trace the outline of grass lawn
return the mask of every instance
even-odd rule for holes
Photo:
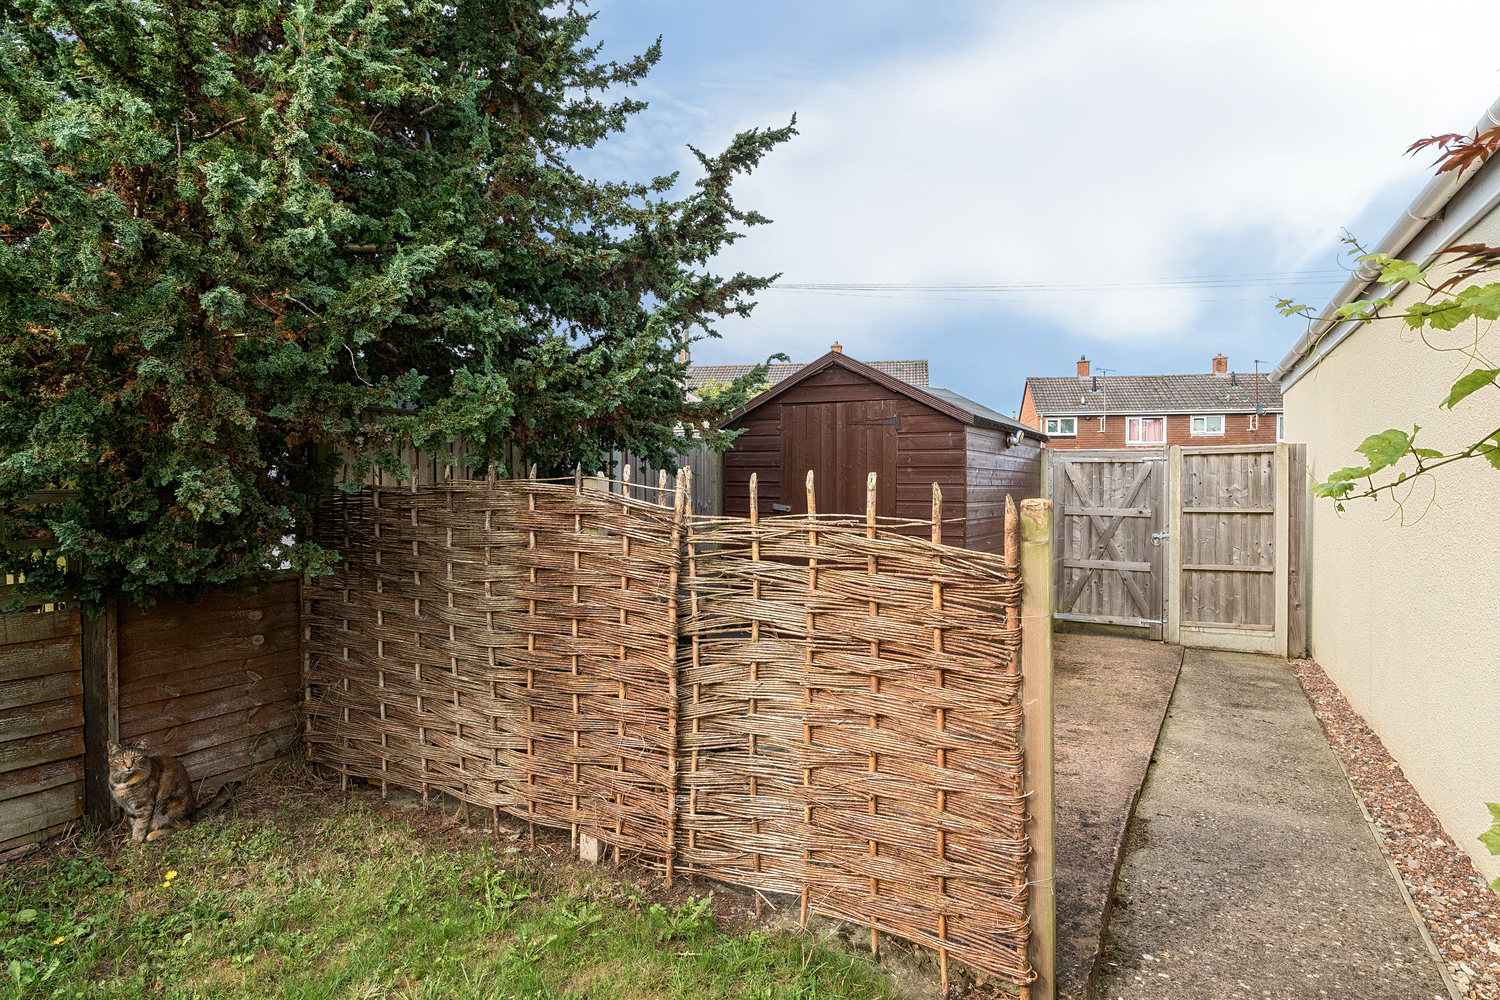
[[[725,917],[724,897],[662,896],[660,879],[567,862],[566,843],[533,853],[516,832],[467,829],[430,813],[404,812],[367,793],[344,795],[330,785],[297,775],[258,779],[223,814],[152,845],[123,843],[123,826],[100,834],[79,833],[19,863],[0,868],[0,998],[40,997],[117,998],[539,998],[894,998],[890,979],[864,957],[814,940]]]

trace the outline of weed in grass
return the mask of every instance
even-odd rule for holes
[[[713,900],[712,893],[702,899],[686,901],[670,911],[659,904],[653,904],[648,912],[657,928],[657,941],[665,941],[680,937],[688,938],[713,929],[715,922],[713,915],[709,910]]]

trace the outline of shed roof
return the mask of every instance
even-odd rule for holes
[[[1282,411],[1282,395],[1278,384],[1271,381],[1266,373],[1233,373],[1224,375],[1208,374],[1114,376],[1029,377],[1025,382],[1038,415],[1098,413],[1102,412],[1128,414],[1254,412],[1257,402],[1267,412]]]
[[[920,387],[904,381],[872,365],[855,360],[840,352],[829,352],[750,401],[746,408],[733,416],[726,424],[738,419],[775,399],[801,382],[830,367],[840,367],[873,381],[892,391],[905,396],[967,424],[1009,431],[1019,431],[1038,440],[1048,440],[1045,434],[949,390],[935,387]]]
[[[727,383],[749,373],[754,365],[693,365],[688,369],[687,388],[694,389],[711,382]],[[868,366],[884,372],[912,385],[928,387],[928,360],[916,360],[868,362]],[[774,386],[798,373],[806,366],[799,364],[770,364],[768,375],[769,384]]]

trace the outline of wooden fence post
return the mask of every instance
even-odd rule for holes
[[[118,645],[118,601],[109,597],[101,614],[94,618],[82,617],[81,656],[84,728],[84,812],[102,826],[112,822],[118,811],[112,800],[108,785],[107,742],[119,740]]]
[[[1056,933],[1055,888],[1052,651],[1053,570],[1052,539],[1053,505],[1049,500],[1033,498],[1021,502],[1021,576],[1023,585],[1021,611],[1021,657],[1025,770],[1025,789],[1029,798],[1027,831],[1030,847],[1028,914],[1030,925],[1029,960],[1038,977],[1029,989],[1030,1000],[1054,1000]]]
[[[1165,494],[1166,511],[1163,519],[1164,529],[1167,533],[1164,578],[1165,628],[1162,637],[1167,644],[1181,644],[1182,598],[1182,539],[1184,519],[1182,515],[1182,479],[1183,473],[1182,446],[1169,446],[1166,467],[1167,480]]]
[[[1291,444],[1282,443],[1276,445],[1274,456],[1275,483],[1274,488],[1274,565],[1273,588],[1275,604],[1274,613],[1274,654],[1286,659],[1289,651],[1289,588],[1291,505],[1294,494],[1290,492],[1291,466]]]

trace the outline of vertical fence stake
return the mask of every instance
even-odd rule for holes
[[[669,663],[668,684],[668,788],[667,792],[668,816],[665,870],[667,885],[671,886],[673,880],[678,812],[679,758],[679,731],[678,603],[683,515],[682,497],[680,492],[675,495],[669,550],[671,560],[668,577],[666,621],[668,634],[666,651]]]
[[[527,783],[529,791],[527,802],[529,839],[531,847],[535,849],[535,786],[536,782],[535,763],[536,750],[535,737],[536,711],[533,698],[528,695],[526,708],[527,726],[527,754],[528,764]],[[537,579],[536,555],[537,533],[535,529],[536,493],[529,485],[527,490],[528,532],[528,583],[534,595],[536,591]],[[537,602],[533,596],[528,600],[527,659],[526,686],[527,691],[534,690],[534,676]]]
[[[804,659],[804,743],[806,757],[804,761],[804,823],[812,827],[812,795],[810,779],[811,769],[812,726],[810,722],[815,638],[815,613],[809,608],[806,617],[806,631],[807,635]],[[817,543],[816,519],[817,513],[814,474],[813,470],[809,470],[806,477],[806,502],[807,506],[809,554],[808,589],[811,594],[817,590],[817,558],[815,554]],[[800,904],[800,926],[805,930],[808,921],[809,895],[808,879],[811,869],[811,848],[804,847],[804,866]]]
[[[877,473],[869,472],[867,478],[866,517],[866,538],[872,541],[876,539]],[[872,903],[869,933],[872,959],[879,960],[878,916],[874,904],[879,894],[879,877],[871,874],[869,887]],[[878,557],[873,553],[868,556],[867,573],[872,578],[878,575]],[[876,672],[870,676],[870,690],[873,697],[878,698],[880,691],[880,674]],[[868,771],[872,776],[878,773],[878,753],[873,750],[869,753]],[[871,818],[878,815],[878,797],[872,789],[868,807]],[[878,661],[880,657],[880,641],[873,638],[870,643],[870,658]],[[879,617],[879,602],[872,599],[869,603],[869,615],[872,622]],[[878,841],[872,838],[868,843],[868,854],[871,859],[878,858]],[[869,717],[869,726],[872,731],[878,729],[878,715],[872,713]]]
[[[1023,744],[1028,810],[1027,835],[1031,850],[1028,876],[1029,958],[1036,977],[1028,992],[1030,1000],[1055,1000],[1055,893],[1052,652],[1053,557],[1052,552],[1052,502],[1033,497],[1022,501],[1020,513],[1022,601],[1021,605],[1022,633],[1021,658],[1023,708]]]
[[[934,559],[936,567],[941,567],[942,523],[942,494],[939,484],[934,482],[932,486],[932,517],[931,540],[933,545],[938,548]],[[940,771],[946,769],[946,749],[941,744],[946,725],[945,708],[935,708],[935,727],[938,734],[937,767]],[[947,940],[947,918],[943,898],[946,894],[946,878],[941,875],[937,876],[939,912],[937,918],[939,940]],[[948,956],[946,947],[939,947],[941,985],[946,997],[948,985]],[[936,851],[940,867],[946,860],[946,831],[939,825],[936,834]],[[932,585],[932,607],[935,614],[942,613],[942,584],[935,579]],[[934,654],[943,654],[943,629],[935,626],[932,639]],[[946,790],[940,786],[936,792],[936,808],[939,815],[946,810]],[[935,672],[935,686],[942,690],[945,681],[943,669],[939,666]]]
[[[692,700],[695,707],[700,703],[701,633],[699,629],[696,548],[696,541],[694,536],[692,496],[693,478],[691,466],[683,466],[678,468],[678,481],[684,484],[684,490],[679,493],[682,499],[684,520],[686,524],[686,540],[688,575],[690,581],[689,602],[689,613],[691,625],[691,662],[695,678],[692,688]],[[694,735],[690,766],[694,779],[689,794],[689,815],[694,818],[688,834],[688,850],[696,852],[698,825],[698,784],[696,776],[699,769],[699,735],[701,731],[701,717],[695,708],[692,729]]]
[[[749,516],[751,528],[751,560],[757,564],[760,560],[760,551],[758,509],[758,475],[752,472],[749,485]],[[761,600],[761,581],[757,572],[752,578],[752,606],[758,608]],[[753,798],[758,796],[758,780],[752,760],[749,778],[749,794]],[[758,617],[751,617],[751,643],[756,646],[760,641],[760,621]],[[753,759],[756,755],[756,733],[752,724],[748,738],[748,755]],[[753,690],[758,681],[758,662],[752,659],[749,665],[749,677]],[[755,888],[755,916],[760,919],[762,913],[762,897],[757,884]],[[753,871],[758,874],[762,871],[762,856],[758,849],[752,855]],[[747,716],[753,717],[757,714],[758,708],[757,700],[753,693],[748,700]],[[751,830],[757,849],[759,844],[760,822],[757,818],[751,820]]]

